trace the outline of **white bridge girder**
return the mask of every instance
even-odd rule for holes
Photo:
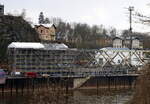
[[[146,58],[146,54],[150,54],[150,51],[146,50],[115,50],[111,49],[113,50],[84,50],[82,51],[81,49],[81,53],[79,52],[80,55],[83,56],[85,55],[86,59],[86,63],[82,65],[76,66],[78,67],[73,68],[74,71],[74,68],[76,72],[82,72],[80,73],[87,72],[101,72],[102,70],[106,70],[105,66],[106,67],[119,66],[119,67],[122,66],[127,66],[128,68],[137,67],[135,68],[141,67],[148,63],[150,59],[147,56]],[[118,68],[116,67],[114,67],[116,68]]]
[[[97,51],[97,54],[99,54],[95,56],[95,60],[96,59],[102,58],[103,60],[103,65],[102,63],[101,67],[107,66],[106,65],[109,61],[109,64],[114,65],[121,65],[136,66],[143,66],[148,63],[149,59],[147,58],[145,54],[148,53],[150,53],[150,51],[138,50],[127,50],[129,51],[125,50],[99,50],[101,51]],[[121,59],[120,60],[120,62],[116,63],[116,59],[117,60],[116,58]],[[148,60],[145,60],[146,59]]]

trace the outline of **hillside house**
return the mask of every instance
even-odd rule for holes
[[[113,40],[113,47],[116,48],[126,48],[139,49],[141,48],[141,43],[139,39],[135,37],[132,37],[132,39],[128,38],[123,39],[118,37],[115,37]]]
[[[123,47],[123,43],[122,45],[123,41],[121,38],[117,37],[116,36],[113,40],[113,47],[116,48],[122,48]]]
[[[40,40],[43,41],[55,41],[56,39],[56,26],[53,24],[42,24],[38,25],[35,25],[35,30],[38,32]]]
[[[112,40],[109,36],[105,35],[103,35],[96,38],[96,44],[101,47],[110,47],[112,44]]]

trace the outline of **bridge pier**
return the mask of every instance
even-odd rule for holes
[[[92,77],[90,76],[86,77],[74,78],[73,83],[73,89],[76,89],[80,87],[87,81]]]
[[[69,92],[69,88],[72,89],[80,89],[78,88],[85,89],[97,89],[97,95],[100,90],[101,92],[101,89],[110,90],[130,89],[135,88],[135,87],[137,76],[88,76],[86,77],[74,77],[68,78],[70,77],[58,78],[52,78],[52,77],[48,79],[46,78],[24,78],[18,79],[20,78],[12,79],[7,79],[5,84],[4,85],[0,85],[0,91],[1,95],[4,95],[5,92],[9,92],[11,95],[12,97],[13,93],[13,92],[17,94],[20,93],[24,94],[26,91],[26,93],[33,92],[36,90],[38,91],[42,88],[50,88],[54,91],[57,90],[57,86],[59,89],[61,86],[61,89],[66,91],[66,94],[70,93]]]
[[[136,79],[136,77],[132,76],[98,76],[96,77],[89,77],[91,78],[86,77],[78,78],[74,78],[73,83],[74,87],[73,85],[73,89],[84,88],[82,89],[87,88],[93,88],[98,90],[99,89],[105,89],[109,90],[116,89],[114,90],[126,89],[130,89],[134,88],[134,84]]]

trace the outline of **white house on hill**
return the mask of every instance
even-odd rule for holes
[[[116,48],[122,48],[123,46],[122,47],[123,40],[121,38],[117,37],[116,36],[113,40],[113,47]]]
[[[134,38],[134,36],[132,39],[128,38],[124,39],[117,37],[116,36],[113,40],[113,48],[127,48],[138,49],[142,48],[140,46],[140,40],[138,38]]]

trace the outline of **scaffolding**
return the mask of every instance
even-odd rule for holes
[[[10,69],[12,69],[12,71],[19,72],[39,72],[54,73],[58,73],[56,74],[62,73],[66,74],[64,73],[70,72],[67,70],[70,70],[75,65],[75,61],[76,53],[77,53],[75,49],[67,49],[69,48],[62,49],[58,49],[51,46],[55,46],[53,45],[50,46],[52,47],[48,47],[47,43],[46,45],[45,48],[40,49],[40,48],[35,49],[33,48],[13,48],[15,47],[8,48],[9,61]]]
[[[24,48],[20,47],[18,48],[14,47],[8,48],[9,61],[10,69],[12,69],[12,71],[19,72],[44,72],[48,73],[55,74],[55,76],[68,76],[66,75],[73,76],[78,76],[97,75],[110,75],[132,74],[136,74],[136,71],[143,66],[149,61],[149,58],[145,57],[145,53],[149,55],[150,51],[146,50],[136,50],[116,49],[112,48],[96,50],[86,50],[70,49],[63,45],[62,44],[60,49],[60,44],[45,44],[43,49],[41,45],[41,48]],[[130,60],[129,54],[131,55],[132,63],[130,62],[129,58]],[[134,62],[136,62],[136,64],[131,64]],[[59,46],[59,48],[57,47],[55,46]]]

